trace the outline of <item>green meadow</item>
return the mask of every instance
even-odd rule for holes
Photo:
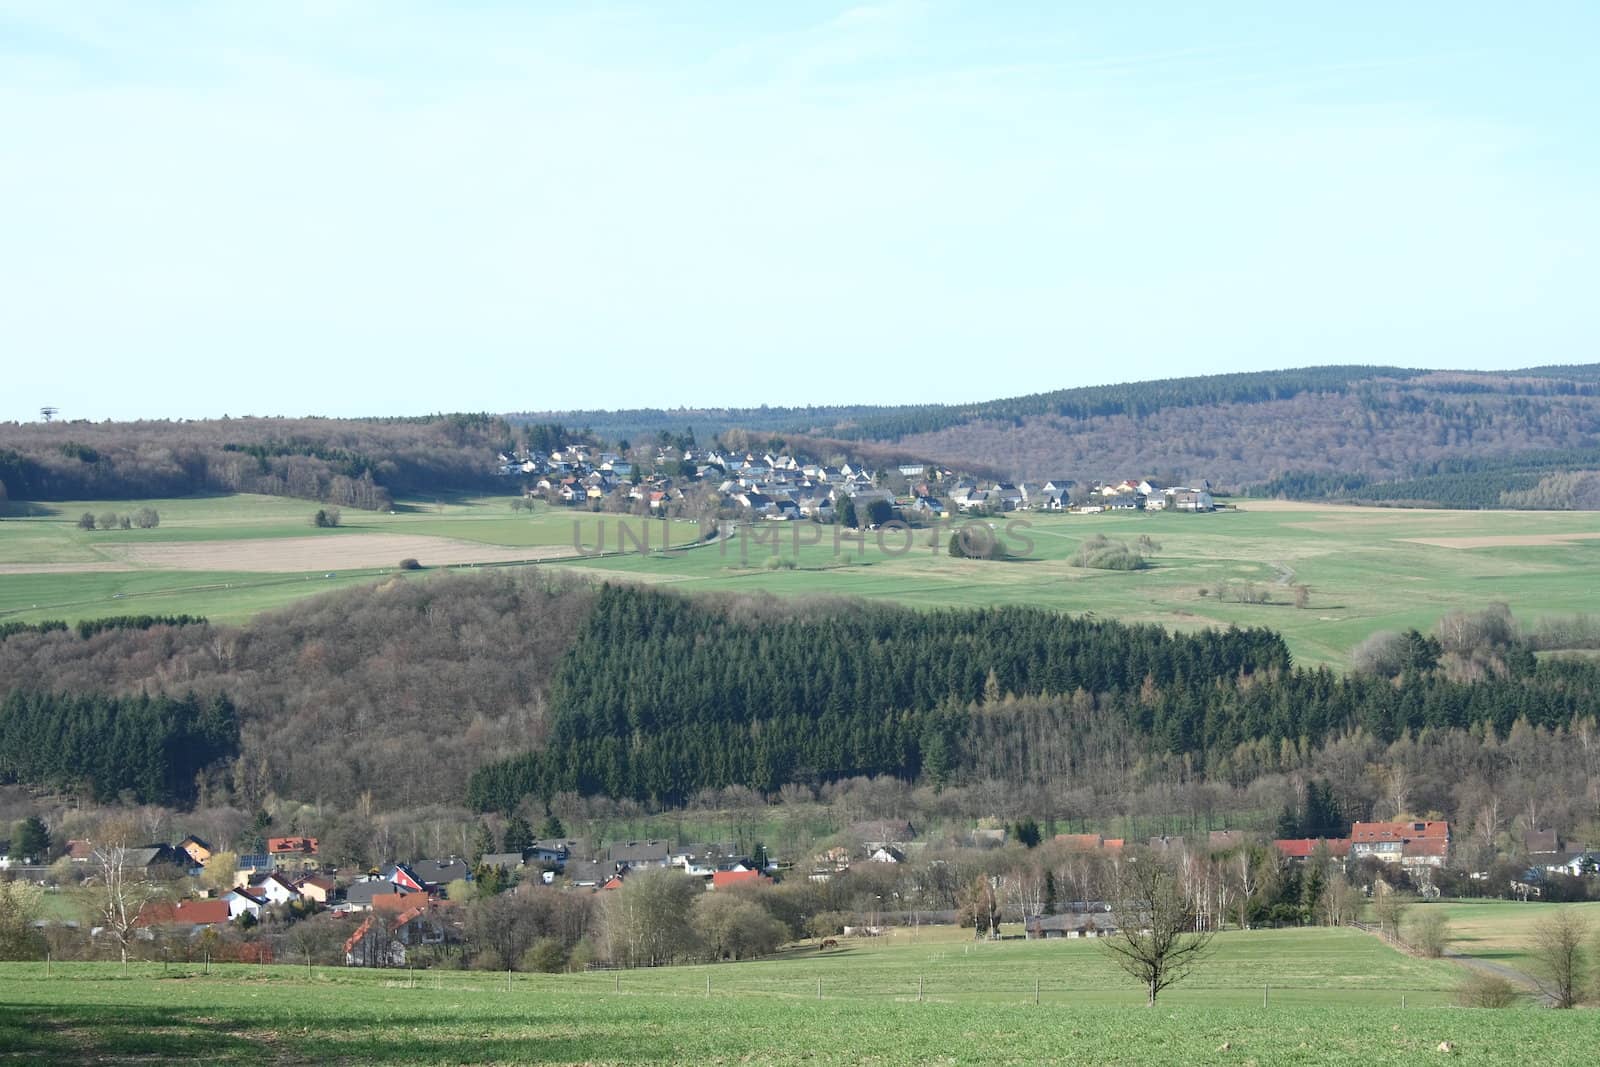
[[[1590,902],[1567,905],[1540,902],[1474,901],[1451,901],[1423,906],[1442,909],[1449,917],[1454,941],[1452,948],[1461,954],[1505,965],[1524,973],[1535,971],[1537,966],[1530,953],[1535,926],[1557,909],[1570,908],[1585,918],[1594,937],[1600,939],[1600,902]],[[1600,940],[1593,942],[1600,951]]]
[[[1245,501],[1216,514],[1013,515],[990,521],[1016,555],[1005,561],[952,560],[944,547],[947,531],[868,531],[860,541],[830,526],[766,523],[740,527],[730,540],[662,554],[663,523],[538,506],[532,514],[511,511],[509,497],[402,502],[393,513],[346,512],[338,530],[314,530],[310,502],[244,495],[195,499],[51,504],[44,513],[0,521],[0,619],[78,618],[126,612],[189,612],[235,622],[329,588],[365,582],[393,572],[393,565],[337,567],[331,562],[349,539],[377,533],[422,539],[415,553],[430,570],[466,564],[467,547],[544,557],[535,565],[706,591],[871,597],[922,607],[1028,604],[1182,628],[1232,624],[1268,626],[1283,633],[1300,663],[1341,665],[1350,647],[1376,629],[1428,628],[1445,612],[1502,601],[1523,617],[1587,610],[1600,568],[1600,513],[1380,509]],[[1144,571],[1083,570],[1068,563],[1081,542],[1095,534],[1130,542],[1146,535],[1159,545]],[[162,524],[152,531],[81,531],[74,524],[82,512],[131,511],[145,502],[159,510]],[[140,545],[190,546],[200,570],[140,561]],[[690,522],[666,523],[672,549],[698,543],[702,531]],[[1267,603],[1240,602],[1236,592],[1252,587]],[[1297,585],[1309,587],[1306,607],[1294,606]],[[577,557],[574,542],[605,556]],[[648,535],[649,552],[634,548]]]
[[[956,931],[924,929],[822,952],[808,946],[759,962],[570,975],[379,971],[320,968],[134,964],[0,964],[0,1057],[13,1062],[131,1063],[200,1057],[214,1063],[789,1063],[1400,1064],[1439,1059],[1482,1064],[1591,1062],[1596,1020],[1591,1011],[1471,1010],[1444,1006],[1463,972],[1449,963],[1409,960],[1366,935],[1337,929],[1221,934],[1213,959],[1148,1010],[1136,985],[1113,969],[1092,941],[973,943]]]

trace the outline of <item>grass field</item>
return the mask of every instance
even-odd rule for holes
[[[116,964],[0,965],[0,1057],[9,1061],[119,1063],[201,1057],[215,1063],[646,1063],[1178,1063],[1399,1064],[1447,1058],[1472,1063],[1535,1062],[1549,1064],[1593,1062],[1594,1013],[1442,1008],[1461,972],[1451,964],[1408,960],[1363,934],[1331,929],[1222,935],[1213,961],[1149,1011],[1133,983],[1112,970],[1091,942],[972,944],[954,932],[923,930],[823,954],[809,948],[753,963],[565,976],[374,972],[282,966],[263,968],[135,965],[126,976]]]
[[[1456,939],[1453,948],[1461,954],[1502,964],[1526,973],[1535,967],[1529,952],[1535,925],[1557,908],[1570,907],[1586,918],[1594,935],[1600,938],[1600,902],[1565,905],[1531,902],[1486,901],[1482,902],[1444,902],[1425,906],[1444,910],[1451,920],[1451,928]]]
[[[1600,513],[1430,511],[1255,502],[1219,514],[1025,515],[1009,541],[1024,557],[999,563],[951,559],[927,534],[867,533],[865,545],[834,539],[835,529],[804,524],[746,527],[731,541],[674,554],[617,552],[619,524],[647,531],[658,549],[662,524],[539,507],[532,517],[511,512],[508,498],[404,503],[392,515],[345,511],[345,526],[320,532],[309,527],[309,502],[264,497],[230,496],[147,502],[161,511],[162,525],[150,531],[81,532],[74,522],[83,511],[130,511],[146,501],[50,504],[51,514],[0,521],[0,618],[76,618],[135,611],[196,613],[236,621],[315,591],[369,580],[393,567],[399,545],[428,565],[487,565],[524,559],[693,590],[766,591],[781,595],[848,594],[931,607],[1024,603],[1184,628],[1233,623],[1268,626],[1283,632],[1299,662],[1341,665],[1350,647],[1377,628],[1428,627],[1450,610],[1504,600],[1522,617],[1587,610],[1600,566]],[[1146,571],[1085,571],[1067,562],[1081,541],[1096,533],[1130,541],[1145,533],[1163,546]],[[1215,596],[1218,582],[1251,583],[1270,594],[1273,604],[1245,604]],[[692,523],[671,524],[672,545],[691,544],[700,532]],[[608,557],[573,558],[574,522],[579,544],[611,553]],[[1310,586],[1309,608],[1294,608],[1292,586]]]

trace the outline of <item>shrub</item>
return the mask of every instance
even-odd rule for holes
[[[492,948],[483,948],[473,955],[470,966],[472,971],[503,971],[507,969],[498,952]]]
[[[1474,971],[1456,990],[1456,1002],[1463,1007],[1482,1008],[1505,1008],[1514,1004],[1519,994],[1514,985],[1508,980],[1500,976]]]
[[[159,514],[155,509],[145,506],[137,510],[132,517],[133,524],[141,529],[151,529],[159,526]]]
[[[79,518],[77,525],[80,529],[89,530],[94,530],[97,522],[93,513],[85,512]]]
[[[420,562],[415,558],[408,557],[400,560],[398,565],[401,570],[413,571],[422,569]]]
[[[987,525],[972,523],[960,526],[951,534],[948,544],[948,555],[955,558],[993,560],[1003,560],[1008,555],[998,536]]]
[[[101,513],[96,519],[96,524],[100,530],[107,530],[115,528],[118,522],[118,516],[113,512],[108,512]]]
[[[1422,956],[1429,958],[1440,958],[1454,939],[1448,916],[1442,911],[1435,908],[1429,908],[1421,913],[1414,922],[1412,936],[1413,945]]]
[[[339,526],[341,521],[341,513],[339,508],[330,508],[317,509],[312,518],[312,525],[318,528],[333,528]]]
[[[547,973],[559,973],[567,967],[567,952],[561,941],[555,938],[545,937],[538,940],[525,951],[521,959],[521,970],[530,972]]]
[[[1073,567],[1129,571],[1145,568],[1147,564],[1145,557],[1140,550],[1124,542],[1114,541],[1101,534],[1095,534],[1081,543],[1069,562]],[[1143,538],[1151,546],[1155,545],[1147,538]]]

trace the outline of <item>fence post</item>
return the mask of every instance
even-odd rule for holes
[[[620,970],[615,975],[615,992],[620,994]]]
[[[711,994],[711,979],[709,975],[707,975],[705,985],[705,996],[709,998]]]
[[[1040,981],[1036,976],[1034,994],[1034,1003],[1036,1007],[1039,1004],[1040,1000]]]
[[[818,1000],[822,999],[822,980],[818,977],[816,985],[816,996]]]
[[[1270,983],[1264,985],[1263,994],[1263,1008],[1265,1009],[1269,1006],[1270,992]]]
[[[918,984],[918,1001],[923,1002],[923,977],[919,975]]]

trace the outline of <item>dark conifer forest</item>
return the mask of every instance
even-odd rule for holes
[[[701,789],[739,785],[770,793],[782,785],[878,774],[937,782],[977,776],[1033,784],[1097,773],[1110,763],[1179,758],[1198,771],[1227,769],[1234,752],[1260,743],[1314,745],[1358,729],[1385,743],[1417,731],[1481,726],[1503,735],[1519,718],[1549,728],[1595,712],[1600,667],[1583,661],[1540,661],[1525,648],[1506,650],[1483,681],[1456,681],[1440,668],[1442,648],[1424,634],[1410,634],[1394,671],[1344,675],[1293,668],[1280,638],[1268,630],[1234,629],[1186,635],[1023,608],[937,612],[852,604],[847,611],[809,612],[758,622],[721,607],[646,589],[606,588],[554,677],[548,744],[540,750],[478,771],[468,791],[472,806],[510,810],[524,798],[576,792],[676,804]]]

